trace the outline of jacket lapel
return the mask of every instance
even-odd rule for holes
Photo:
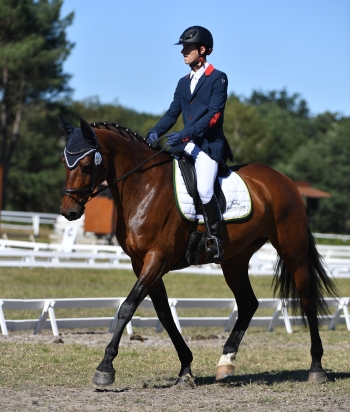
[[[210,64],[207,68],[203,74],[199,79],[197,84],[192,94],[191,93],[191,98],[196,94],[202,85],[205,81],[208,76],[215,70],[213,66]]]
[[[186,77],[186,82],[185,80],[184,84],[186,96],[188,96],[189,99],[191,95],[190,86],[191,80],[190,75],[189,73]]]
[[[204,74],[199,78],[199,79],[192,94],[191,93],[191,98],[195,95],[205,81],[206,77]]]

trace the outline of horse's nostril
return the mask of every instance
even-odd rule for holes
[[[79,217],[77,212],[74,212],[73,211],[69,212],[66,216],[66,218],[70,221],[72,221],[78,219],[78,217]]]
[[[78,212],[76,211],[71,210],[69,211],[64,211],[62,207],[61,206],[60,211],[61,215],[65,217],[67,220],[72,221],[78,219],[80,217]]]

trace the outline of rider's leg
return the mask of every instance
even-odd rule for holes
[[[208,234],[207,243],[205,252],[207,259],[207,263],[211,262],[218,263],[222,262],[223,258],[223,243],[222,230],[221,213],[218,202],[215,195],[215,193],[207,204],[203,204],[204,216]]]
[[[220,262],[223,260],[222,237],[222,231],[221,214],[217,199],[214,193],[214,184],[218,169],[218,163],[212,159],[197,146],[191,142],[186,145],[185,150],[194,159],[197,179],[197,189],[203,205],[203,212],[208,234],[208,240],[206,250],[207,262]]]

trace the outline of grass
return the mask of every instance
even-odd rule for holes
[[[1,355],[0,386],[20,387],[24,385],[53,386],[82,386],[89,385],[95,368],[101,359],[104,348],[81,345],[6,343],[0,342]],[[290,336],[280,329],[270,334],[260,328],[252,328],[247,333],[242,343],[236,362],[237,373],[233,379],[233,385],[259,384],[268,386],[278,391],[284,389],[286,385],[297,385],[306,380],[310,361],[308,348],[309,342],[308,330],[299,328]],[[141,343],[135,347],[122,347],[114,365],[117,371],[117,384],[119,388],[128,387],[140,388],[156,386],[165,387],[173,384],[179,369],[179,363],[174,348],[165,346],[150,347]],[[337,386],[339,391],[350,391],[350,373],[348,367],[349,333],[343,326],[336,331],[321,330],[321,335],[325,348],[324,365],[327,370],[331,388]],[[189,345],[194,354],[193,371],[199,385],[213,384],[215,367],[221,352],[221,346],[191,345],[191,341]]]
[[[347,397],[350,391],[349,351],[350,347],[350,334],[343,324],[334,331],[328,331],[326,327],[320,329],[325,352],[323,363],[328,375],[328,383],[317,388],[305,385],[310,364],[309,346],[310,342],[308,329],[293,326],[293,335],[287,334],[284,328],[276,328],[272,334],[261,328],[250,328],[243,339],[236,362],[236,372],[230,383],[226,384],[227,390],[240,388],[255,397],[259,394],[261,402],[277,404],[279,397],[284,397],[289,393],[301,397],[313,396],[318,397],[319,393],[328,398]],[[21,391],[23,388],[44,387],[80,388],[91,387],[91,380],[95,369],[102,358],[104,346],[89,346],[81,344],[24,343],[25,339],[13,341],[0,340],[0,387]],[[26,269],[2,268],[0,275],[0,298],[45,298],[126,296],[135,282],[135,276],[129,271],[113,271],[46,269]],[[115,388],[160,389],[172,386],[179,370],[179,362],[174,348],[170,346],[154,346],[139,342],[131,346],[125,345],[129,338],[124,333],[119,354],[114,363],[117,373]],[[184,328],[184,335],[194,355],[193,370],[197,385],[204,390],[212,387],[216,365],[221,353],[223,340],[194,341],[195,335],[217,334],[221,339],[229,336],[218,328]],[[168,274],[164,279],[170,297],[233,297],[222,276],[182,274]],[[271,277],[251,277],[253,288],[258,298],[271,298]],[[104,314],[103,310],[84,310],[83,314],[72,309],[55,316],[112,316],[113,313]],[[350,296],[350,281],[340,278],[336,282],[342,296]],[[33,318],[35,314],[7,311],[6,318]],[[135,329],[136,333],[155,335],[154,330]],[[211,310],[206,315],[202,309],[201,316],[222,316],[218,312]],[[15,332],[25,337],[29,332]],[[165,337],[167,333],[163,332],[158,336]],[[191,312],[186,316],[197,316]]]

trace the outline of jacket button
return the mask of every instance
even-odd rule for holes
[[[192,100],[188,103],[192,104],[193,102],[193,100]]]
[[[188,119],[191,120],[192,118],[192,116],[189,116]]]

